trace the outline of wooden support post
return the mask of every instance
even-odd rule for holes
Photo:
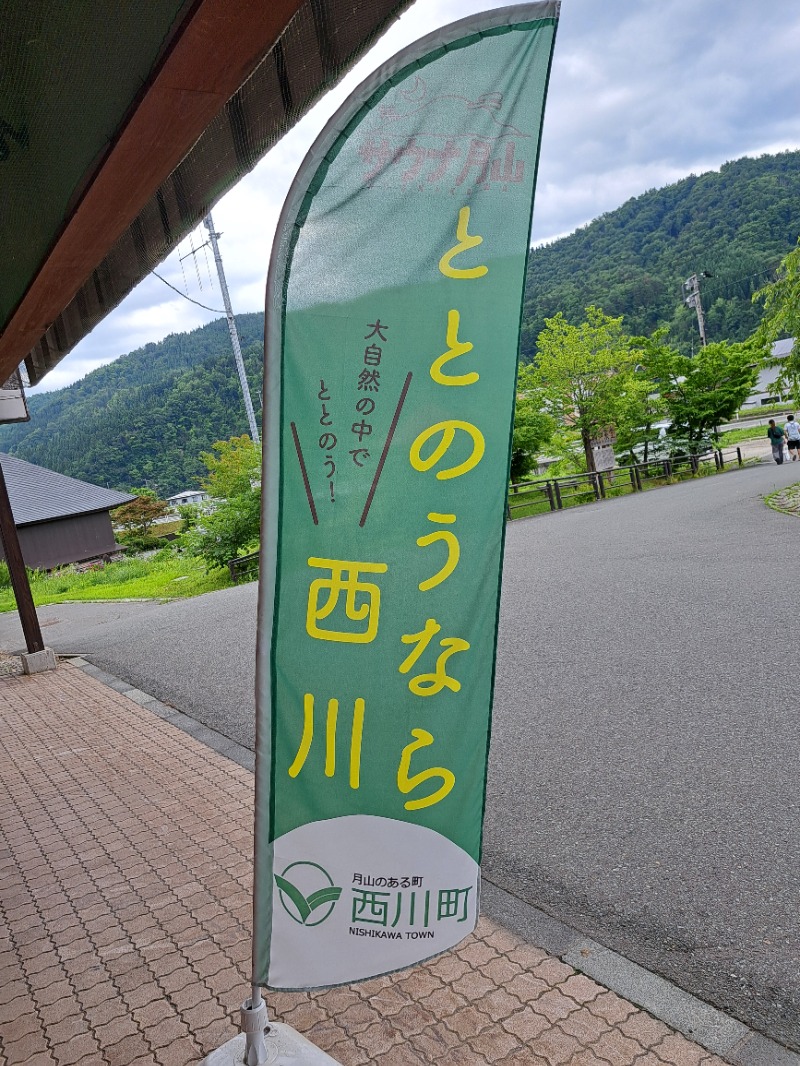
[[[23,559],[2,466],[0,464],[0,535],[21,622],[28,652],[33,653],[44,650],[44,644]]]

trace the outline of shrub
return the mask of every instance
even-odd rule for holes
[[[212,514],[204,517],[202,526],[197,526],[184,535],[191,554],[202,557],[208,570],[226,566],[229,561],[241,553],[258,545],[260,532],[261,491],[252,490],[222,502]]]
[[[162,548],[163,544],[160,538],[152,535],[138,535],[134,533],[126,533],[119,536],[120,543],[124,544],[127,548],[134,552],[146,551],[158,548]]]

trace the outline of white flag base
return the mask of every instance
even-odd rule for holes
[[[339,1066],[337,1061],[317,1047],[287,1024],[270,1021],[268,1030],[264,1034],[264,1044],[267,1056],[263,1060],[263,1066]],[[198,1066],[242,1066],[246,1061],[246,1035],[243,1033],[227,1042],[204,1058]]]

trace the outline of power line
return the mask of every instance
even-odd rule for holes
[[[212,308],[191,298],[173,285],[160,275],[154,270],[150,272],[179,295],[190,302],[207,310],[217,314],[224,315],[226,311]]]
[[[733,278],[726,275],[716,275],[713,281],[706,287],[712,290],[717,289],[722,285],[732,285],[742,281],[749,280],[761,276],[765,274],[774,273],[776,267],[766,267],[754,273]]]

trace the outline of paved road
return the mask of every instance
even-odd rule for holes
[[[508,531],[484,866],[487,878],[783,1042],[800,1049],[800,701],[797,697],[800,623],[789,624],[798,604],[798,520],[765,509],[760,494],[799,479],[796,467],[764,465],[729,475],[514,523]],[[255,586],[249,585],[181,603],[58,606],[39,610],[47,642],[56,649],[85,652],[93,662],[252,746]],[[19,648],[19,625],[11,615],[0,618],[0,648]]]
[[[770,512],[759,499],[762,492],[798,480],[794,464],[762,467],[515,524],[507,542],[493,749],[484,864],[489,878],[770,1035],[800,1048],[800,692],[800,622],[788,625],[799,609],[798,518]]]

